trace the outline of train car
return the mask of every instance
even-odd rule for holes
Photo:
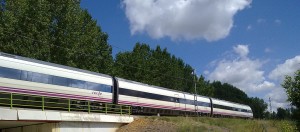
[[[211,97],[212,101],[213,111],[213,115],[218,117],[221,116],[240,117],[249,118],[253,118],[253,115],[250,107],[249,106],[235,103],[223,100],[220,100],[212,98]]]
[[[8,54],[0,52],[0,92],[16,93],[43,96],[64,98],[68,98],[82,100],[90,100],[95,101],[113,103],[113,80],[111,76],[101,74],[69,67],[46,62],[13,55]]]
[[[211,116],[212,114],[212,110],[211,99],[208,97],[197,95],[196,98],[197,101],[196,106],[196,110],[200,115],[205,116]]]
[[[95,101],[95,103],[111,103],[125,105],[132,105],[132,114],[143,114],[180,115],[194,115],[198,114],[202,115],[229,116],[253,118],[252,110],[249,106],[211,98],[174,90],[164,88],[145,84],[111,76],[74,68],[46,62],[13,55],[0,52],[0,93],[7,93],[24,94],[41,96],[73,99]],[[24,98],[23,95],[20,100]]]
[[[186,112],[182,114],[187,115],[197,115],[197,110],[196,112],[197,107],[195,105],[195,101],[196,103],[195,99],[195,95],[193,94],[188,93],[184,93],[184,99],[179,99],[179,102],[182,104],[184,104],[185,111]]]
[[[184,114],[187,110],[187,106],[188,108],[190,107],[185,104],[186,98],[184,93],[179,91],[172,90],[160,87],[154,86],[149,85],[120,78],[116,78],[116,79],[118,83],[118,104],[131,105],[133,110],[133,114],[149,114],[172,115],[177,115]],[[189,102],[193,102],[193,96],[192,98],[188,97],[190,98]],[[193,111],[195,110],[190,110]]]
[[[233,107],[234,107],[236,112],[235,114],[239,117],[249,118],[253,118],[253,114],[251,109],[250,106],[245,105],[241,104],[233,103]]]

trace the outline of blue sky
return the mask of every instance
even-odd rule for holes
[[[280,85],[283,79],[284,75],[292,75],[295,70],[300,69],[300,35],[300,0],[290,0],[286,1],[278,0],[201,0],[120,0],[92,1],[82,0],[81,7],[87,9],[92,16],[101,27],[103,31],[108,33],[109,37],[109,42],[113,47],[113,54],[123,51],[127,51],[132,50],[136,42],[147,43],[153,48],[159,45],[178,57],[182,58],[186,62],[195,68],[198,75],[203,74],[208,80],[219,80],[223,82],[231,83],[244,91],[250,96],[257,96],[266,100],[270,97],[272,100],[273,110],[279,107],[287,107],[286,96]]]

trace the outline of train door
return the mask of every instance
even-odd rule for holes
[[[179,99],[179,95],[178,94],[174,94],[175,102],[175,107],[178,108],[180,107]]]
[[[194,100],[195,112],[198,112],[198,105],[197,96],[198,95],[194,94]]]
[[[186,112],[186,109],[187,105],[186,107],[187,101],[186,102],[187,99],[186,94],[184,94],[184,99],[185,101],[181,103],[184,103],[184,108]]]
[[[213,103],[212,98],[209,98],[210,102],[210,110],[211,108],[210,116],[213,117],[214,115],[213,107]]]

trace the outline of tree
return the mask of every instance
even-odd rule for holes
[[[233,85],[226,83],[222,83],[219,81],[215,81],[211,84],[214,88],[214,90],[213,97],[216,98],[221,99],[238,103],[244,104],[248,104],[249,100],[248,95],[244,92],[236,87],[233,86]]]
[[[263,99],[260,99],[256,97],[255,98],[251,97],[250,99],[249,97],[249,106],[251,107],[253,114],[254,118],[258,118],[262,119],[264,116],[264,114],[266,110],[268,105],[267,106],[267,102],[266,104]]]
[[[32,58],[70,66],[97,72],[106,73],[111,73],[113,62],[111,54],[112,50],[111,46],[107,43],[108,35],[100,30],[101,29],[86,10],[80,9],[80,0],[1,0],[0,11],[0,51]]]
[[[114,75],[127,79],[142,82],[147,83],[151,83],[152,81],[150,78],[151,73],[147,72],[151,69],[149,69],[150,62],[148,61],[151,55],[150,47],[148,45],[137,43],[134,48],[132,52],[125,52],[121,53],[121,52],[116,55],[116,58],[114,67]]]
[[[300,124],[299,118],[300,120],[300,112],[299,108],[293,108],[292,106],[291,111],[291,118],[294,119],[298,120],[298,122],[299,120],[299,126]]]
[[[264,118],[267,119],[271,119],[271,113],[269,111],[265,111],[267,112],[264,112]]]
[[[293,105],[297,107],[298,108],[300,108],[300,70],[297,70],[294,75],[295,76],[286,76],[284,81],[282,85],[286,92],[288,96],[288,102],[289,100],[292,104]]]
[[[277,114],[276,115],[277,119],[281,120],[285,119],[289,119],[290,117],[290,110],[289,109],[285,109],[280,107],[278,108],[277,109]]]
[[[210,83],[210,82],[205,80],[205,78],[201,75],[197,81],[197,93],[200,95],[212,97],[214,94],[214,88]]]
[[[288,101],[290,101],[292,105],[296,107],[291,109],[292,114],[291,117],[296,120],[297,120],[297,126],[299,130],[300,128],[300,70],[297,70],[294,74],[294,76],[286,76],[284,81],[282,85],[286,92],[288,97]]]
[[[128,52],[121,52],[116,55],[115,64],[114,75],[127,79],[136,81],[157,86],[178,90],[186,92],[194,93],[194,86],[193,77],[194,77],[192,73],[193,69],[190,65],[184,63],[182,59],[176,57],[168,52],[166,48],[162,50],[160,46],[158,46],[154,49],[151,49],[149,45],[141,43],[136,43],[136,44],[132,51]]]

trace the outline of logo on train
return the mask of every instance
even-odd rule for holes
[[[98,91],[93,91],[92,94],[94,95],[98,95],[98,96],[102,95],[102,93]]]

